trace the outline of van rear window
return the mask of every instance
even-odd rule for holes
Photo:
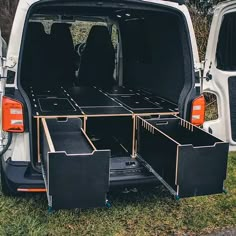
[[[234,12],[235,13],[230,13],[226,15],[225,16],[223,22],[221,26],[217,48],[216,56],[217,64],[217,68],[222,70],[229,71],[235,71],[236,69],[236,17],[236,13]]]

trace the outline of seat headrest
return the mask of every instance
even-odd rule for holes
[[[63,23],[54,23],[53,25],[52,23],[51,31],[51,35],[55,35],[55,36],[67,34],[67,35],[71,35],[70,31],[69,27],[70,29],[71,24]]]
[[[46,34],[44,28],[43,24],[38,22],[30,22],[28,26],[28,28],[27,33],[28,37],[33,38],[31,37],[36,38],[40,38],[44,36]]]
[[[109,32],[107,27],[106,26],[102,26],[96,25],[92,27],[89,33],[86,44],[89,45],[93,44],[100,45],[107,45],[108,42],[112,43],[111,42],[111,40]]]

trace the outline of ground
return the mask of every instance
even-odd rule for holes
[[[47,211],[47,202],[45,194],[27,195],[20,197],[13,198],[0,195],[0,235],[103,235],[113,235],[118,236],[129,235],[201,235],[205,235],[209,233],[225,230],[225,232],[233,232],[232,230],[236,225],[236,152],[229,155],[228,176],[225,186],[229,193],[217,195],[176,200],[161,186],[153,189],[140,190],[136,193],[132,192],[125,194],[121,192],[113,192],[110,197],[112,203],[112,207],[108,209],[74,210],[60,211],[50,214]],[[234,234],[224,234],[228,236]]]

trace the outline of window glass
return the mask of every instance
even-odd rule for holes
[[[86,43],[87,38],[90,31],[92,27],[92,26],[97,25],[104,25],[106,26],[107,24],[103,22],[93,22],[79,21],[75,21],[73,24],[72,22],[71,31],[74,43],[74,45],[80,44],[82,43]]]
[[[119,41],[119,35],[117,27],[114,23],[112,26],[112,37],[111,35],[112,41],[114,48],[117,48]]]
[[[236,13],[231,13],[226,15],[225,14],[220,31],[216,55],[217,64],[217,68],[222,70],[229,71],[235,71],[236,69]]]

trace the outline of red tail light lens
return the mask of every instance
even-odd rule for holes
[[[2,102],[2,129],[7,132],[21,133],[24,132],[24,122],[23,111],[23,107],[22,103],[18,101],[4,96]]]
[[[202,95],[198,97],[192,102],[191,123],[198,126],[202,125],[205,121],[205,110],[206,104],[205,99],[203,95]]]

